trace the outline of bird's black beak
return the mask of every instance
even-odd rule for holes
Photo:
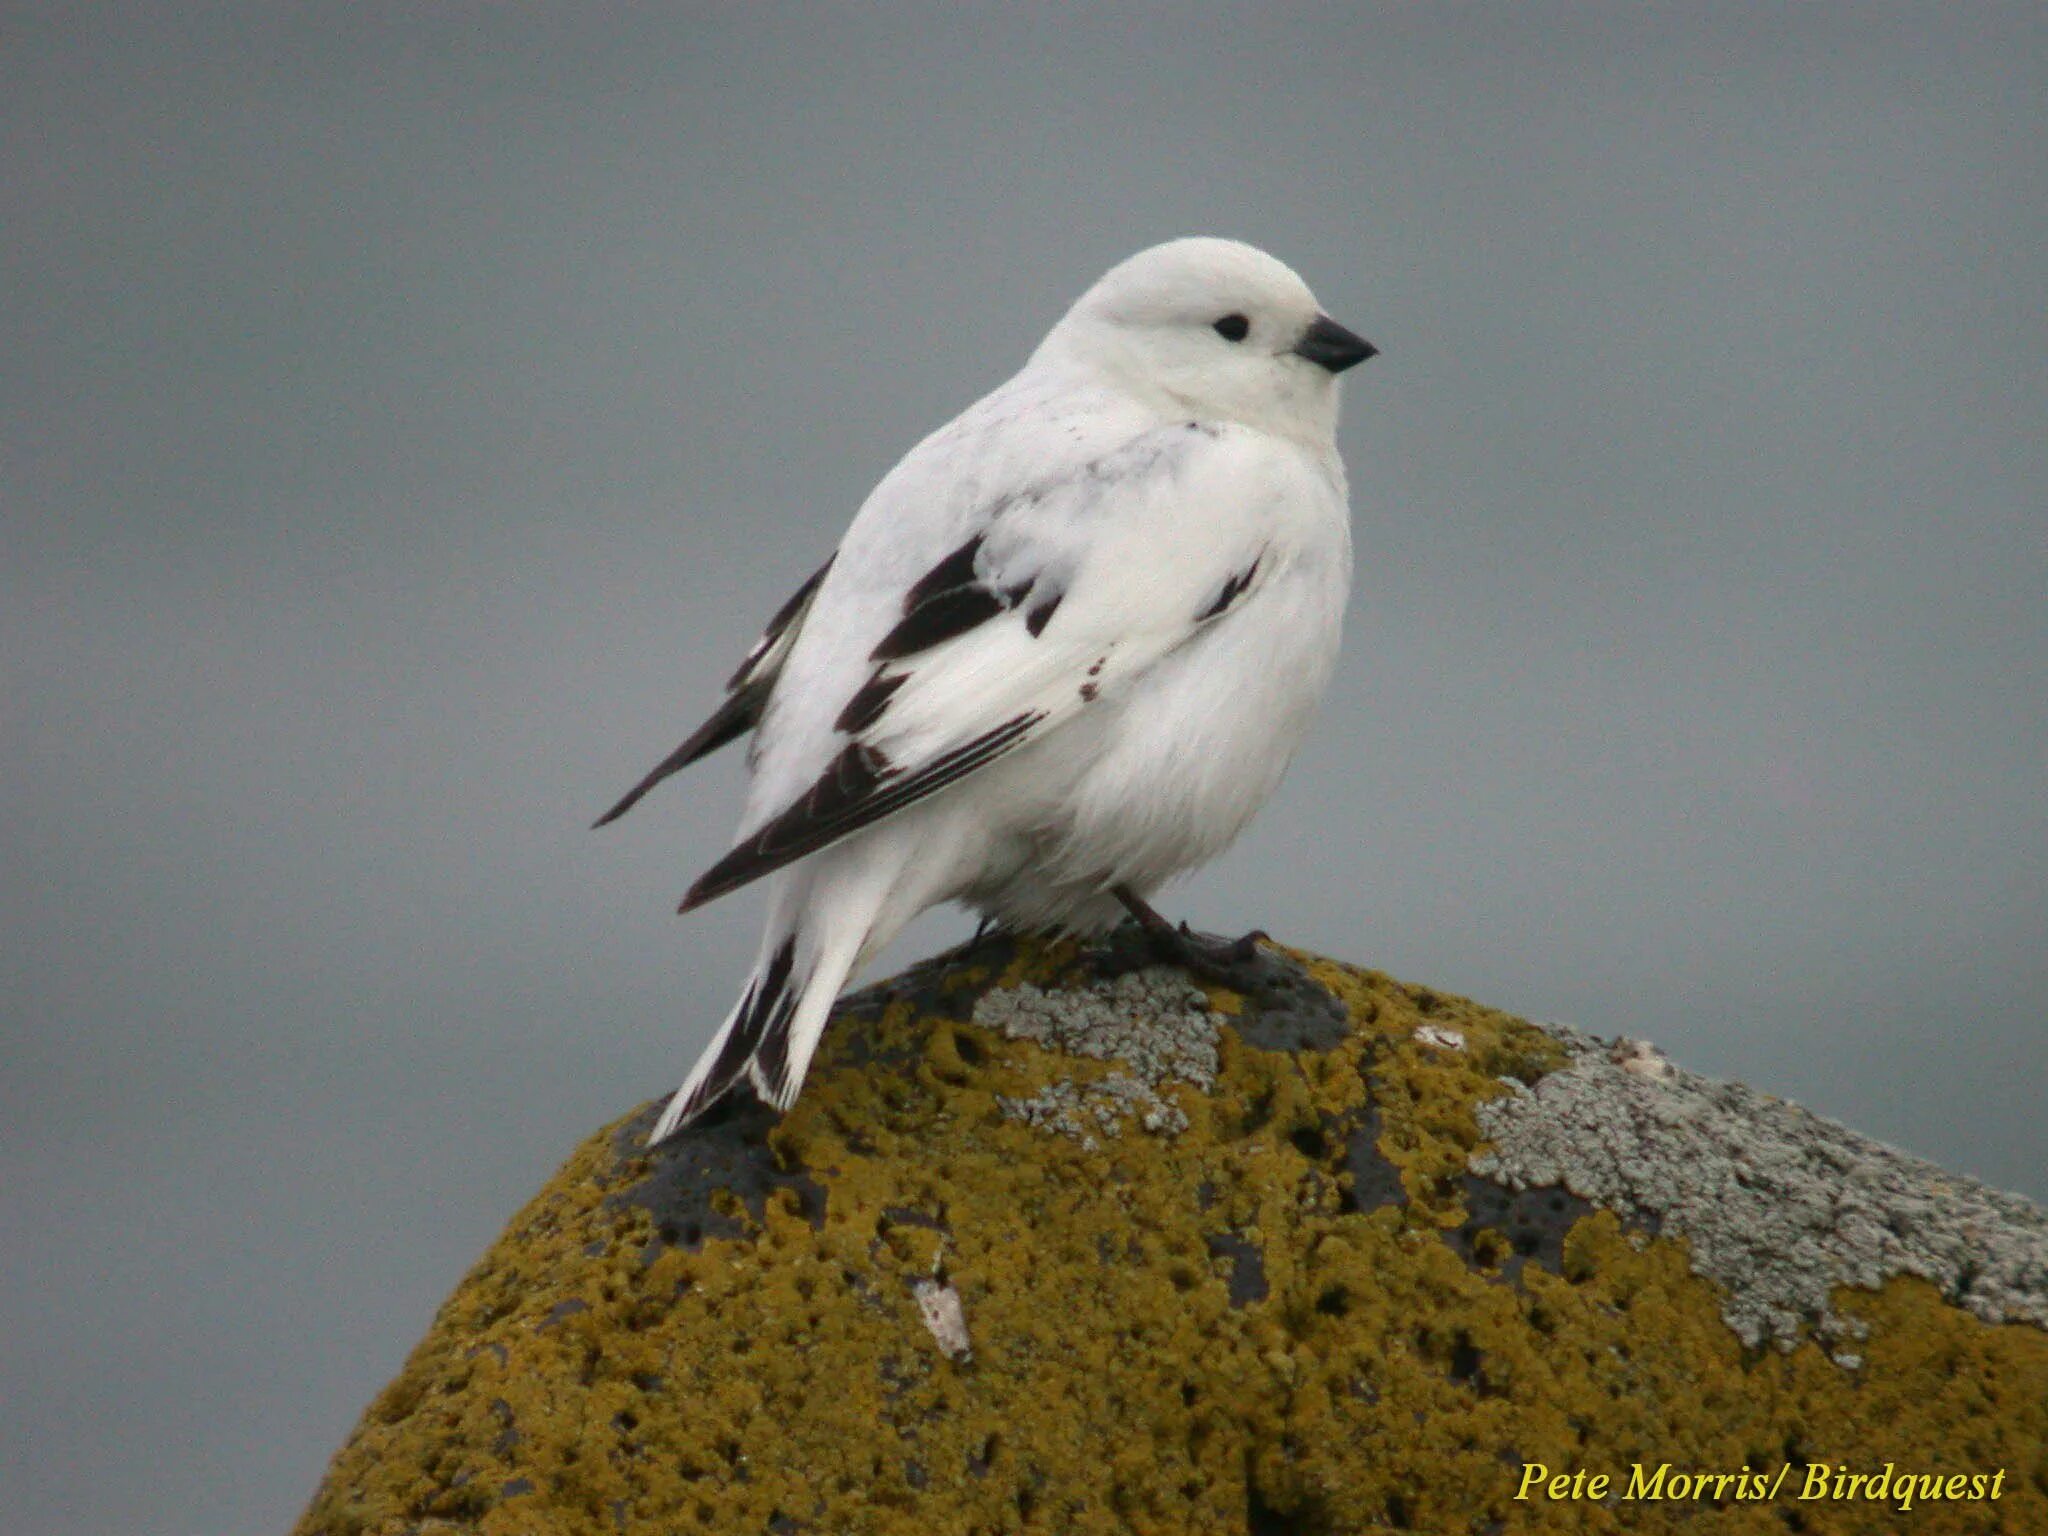
[[[1294,354],[1310,360],[1334,374],[1338,374],[1376,355],[1377,348],[1325,315],[1320,315],[1306,330],[1293,350]]]

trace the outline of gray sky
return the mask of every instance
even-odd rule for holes
[[[1331,311],[1384,348],[1347,390],[1359,579],[1337,684],[1283,791],[1238,849],[1166,900],[1203,927],[1274,934],[1526,1014],[1650,1037],[1689,1067],[1748,1080],[1994,1183],[2048,1196],[2043,1084],[2048,918],[2048,14],[2037,8],[1297,8],[1057,20],[1050,9],[837,12],[507,5],[397,7],[45,7],[0,23],[0,751],[0,1061],[0,1483],[18,1533],[278,1531],[461,1273],[580,1136],[678,1079],[739,983],[761,911],[752,891],[679,921],[674,900],[723,847],[739,802],[737,760],[696,769],[604,835],[584,826],[691,726],[764,618],[831,547],[862,495],[910,443],[1013,370],[1070,298],[1122,255],[1185,232],[1247,237],[1297,266]],[[951,918],[914,928],[891,966],[960,932]]]

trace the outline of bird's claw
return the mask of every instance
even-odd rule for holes
[[[1262,930],[1255,929],[1234,940],[1211,939],[1193,932],[1184,921],[1177,929],[1151,930],[1147,935],[1156,956],[1207,981],[1242,993],[1256,984],[1256,977],[1246,973],[1259,960],[1258,944],[1271,938]]]

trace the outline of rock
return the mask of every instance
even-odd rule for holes
[[[1332,1533],[1371,1530],[2048,1531],[2048,1223],[2039,1211],[1749,1089],[1697,1079],[1638,1042],[1601,1042],[1311,956],[1268,950],[1243,997],[1155,968],[1122,936],[1098,949],[993,938],[843,1001],[797,1108],[781,1120],[749,1101],[728,1105],[649,1154],[653,1103],[585,1142],[466,1279],[336,1458],[298,1529],[303,1533],[990,1532]],[[1602,1494],[1553,1503],[1532,1467],[1613,1478]]]

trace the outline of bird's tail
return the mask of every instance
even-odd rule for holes
[[[654,1145],[691,1121],[747,1075],[765,1101],[784,1111],[794,1102],[837,998],[871,938],[877,900],[860,900],[866,892],[841,888],[826,902],[811,881],[807,890],[780,893],[756,966],[737,1004],[655,1124],[648,1143]]]

